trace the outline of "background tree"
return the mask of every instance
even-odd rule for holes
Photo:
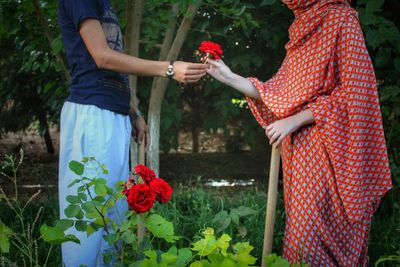
[[[57,122],[62,104],[66,96],[66,81],[68,76],[63,59],[60,55],[62,45],[56,20],[56,2],[40,2],[40,7],[38,1],[23,1],[5,0],[0,3],[0,40],[1,44],[0,55],[0,72],[3,77],[0,81],[0,102],[1,106],[0,121],[0,132],[24,130],[37,120],[39,134],[44,137],[48,153],[55,153],[49,129],[49,122]]]

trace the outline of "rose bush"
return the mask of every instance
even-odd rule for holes
[[[171,199],[172,189],[166,181],[156,176],[153,171],[143,165],[139,165],[134,168],[134,176],[124,183],[120,182],[113,188],[108,187],[101,175],[106,175],[108,172],[105,165],[98,163],[95,158],[85,158],[80,162],[74,161],[70,162],[69,168],[80,178],[72,180],[70,186],[78,185],[76,195],[67,196],[67,200],[71,204],[64,210],[68,219],[59,220],[54,227],[45,224],[40,227],[41,238],[53,246],[70,241],[79,243],[79,239],[71,235],[65,235],[65,231],[73,227],[77,230],[86,232],[88,236],[102,228],[106,234],[102,237],[116,250],[103,253],[104,264],[113,262],[113,266],[164,267],[195,267],[254,266],[257,259],[250,254],[253,248],[248,242],[241,242],[233,243],[231,238],[228,234],[222,233],[218,237],[212,228],[207,228],[202,232],[202,236],[191,242],[190,247],[177,247],[177,242],[181,237],[175,234],[174,225],[158,214],[154,213],[152,208],[156,204],[165,204]],[[108,210],[117,207],[114,203],[125,198],[131,210],[127,212],[120,225],[106,216]],[[100,166],[100,173],[95,177],[87,177],[83,176],[86,164]],[[281,258],[275,257],[266,259],[272,267],[291,266],[288,262]],[[169,247],[164,251],[152,244],[163,240]],[[250,210],[238,210],[233,217],[235,218],[244,212],[250,212]],[[140,230],[145,226],[144,236],[140,236]]]

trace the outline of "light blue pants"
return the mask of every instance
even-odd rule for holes
[[[66,200],[67,195],[76,195],[78,185],[68,188],[68,186],[72,180],[78,178],[67,168],[71,160],[81,161],[83,157],[94,157],[101,163],[106,165],[109,171],[109,175],[102,175],[107,181],[108,186],[113,188],[118,180],[127,180],[129,176],[129,148],[131,129],[131,125],[129,117],[106,110],[90,105],[84,105],[68,102],[62,107],[61,118],[60,149],[59,172],[59,199],[60,215],[61,219],[65,218],[64,210],[69,204]],[[104,232],[100,230],[89,237],[88,238],[86,232],[79,232],[72,228],[65,233],[77,236],[82,244],[78,244],[71,242],[62,243],[62,255],[63,265],[67,267],[77,267],[83,264],[89,267],[96,266],[108,266],[103,263],[102,253],[111,249],[108,244],[103,238]],[[127,202],[123,199],[117,203],[118,212],[123,216],[127,210]],[[118,221],[118,215],[114,208],[106,215]]]

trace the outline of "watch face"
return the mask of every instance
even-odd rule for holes
[[[173,66],[171,65],[170,64],[167,70],[167,73],[165,73],[169,76],[172,76],[174,74],[173,70]]]

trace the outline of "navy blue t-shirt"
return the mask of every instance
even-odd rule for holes
[[[76,103],[94,105],[100,108],[105,109],[125,115],[129,114],[130,94],[129,84],[127,74],[120,73],[103,69],[99,69],[87,49],[79,33],[79,26],[82,20],[89,18],[97,19],[101,24],[110,48],[119,52],[123,52],[122,36],[117,17],[112,8],[109,0],[59,0],[58,13],[62,36],[71,73],[70,93],[67,100]]]

